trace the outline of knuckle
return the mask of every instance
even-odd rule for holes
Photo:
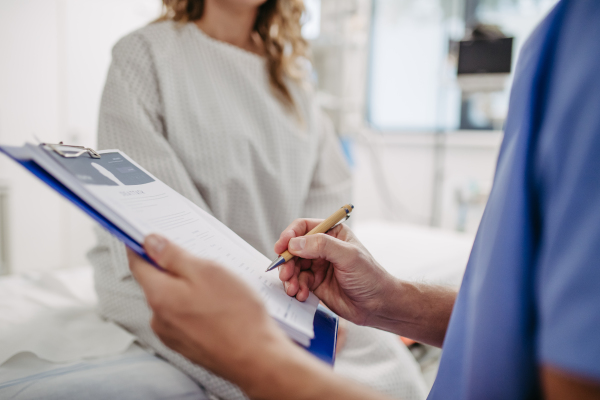
[[[158,303],[157,296],[157,295],[152,292],[146,292],[145,295],[148,306],[153,310],[155,310],[156,306],[156,303]]]
[[[163,315],[165,312],[167,307],[165,295],[161,294],[153,293],[147,296],[147,302],[149,306],[153,311],[157,315]]]
[[[359,261],[362,257],[362,253],[356,246],[350,245],[346,245],[347,249],[346,249],[345,253],[348,254],[350,260],[355,262]]]
[[[319,255],[324,255],[329,241],[327,235],[323,234],[318,234],[316,238],[316,241],[317,251]]]
[[[147,298],[148,304],[153,311],[154,313],[159,315],[163,313],[164,309],[164,306],[162,302],[154,297]]]
[[[153,316],[150,322],[150,326],[152,330],[156,333],[157,336],[161,337],[163,334],[163,326],[159,321],[159,319],[155,316]]]
[[[350,245],[350,252],[353,256],[354,258],[358,258],[362,256],[362,253],[358,247],[354,245]]]
[[[287,230],[292,230],[297,233],[298,229],[302,226],[306,224],[305,223],[304,219],[300,218],[297,218],[289,225]]]

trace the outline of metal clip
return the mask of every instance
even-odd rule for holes
[[[329,231],[330,231],[339,225],[343,223],[350,218],[350,211],[346,208],[343,209],[346,211],[346,216],[345,218],[341,220],[333,226],[331,227]]]
[[[41,145],[46,146],[53,151],[59,155],[65,158],[75,158],[79,157],[84,154],[88,153],[91,158],[99,159],[102,156],[94,150],[83,146],[67,145],[63,144],[63,142],[60,142],[57,144],[42,143]],[[79,150],[73,153],[68,153],[61,150],[60,147],[66,147],[70,149]]]

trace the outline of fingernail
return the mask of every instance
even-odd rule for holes
[[[157,235],[151,235],[146,238],[146,246],[152,254],[151,255],[157,256],[161,254],[164,249],[166,245],[166,240],[163,238]]]
[[[289,284],[288,282],[284,282],[284,289],[286,293],[287,293],[289,285]]]
[[[298,238],[292,238],[289,243],[289,246],[290,250],[295,251],[300,251],[304,249],[306,241],[306,237],[302,237]]]

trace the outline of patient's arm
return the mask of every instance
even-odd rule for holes
[[[546,365],[542,366],[540,374],[545,398],[549,400],[575,400],[600,399],[600,382],[587,379],[552,366]]]
[[[349,202],[352,194],[352,177],[348,164],[343,155],[339,138],[328,116],[321,109],[316,115],[316,130],[319,136],[318,159],[314,168],[313,175],[308,192],[304,201],[304,206],[301,216],[309,216],[317,218],[327,218],[333,210]]]
[[[101,102],[98,125],[98,149],[120,149],[154,175],[175,190],[205,210],[210,210],[194,183],[186,167],[169,141],[165,125],[163,109],[163,101],[155,64],[155,55],[145,37],[140,34],[131,34],[120,40],[113,49],[113,58],[108,74]]]

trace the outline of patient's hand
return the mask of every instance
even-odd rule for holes
[[[152,235],[145,240],[144,248],[152,259],[168,272],[162,272],[151,266],[133,252],[128,253],[131,271],[143,289],[149,305],[153,311],[151,327],[165,344],[193,361],[238,384],[247,391],[252,391],[251,384],[259,381],[253,373],[261,373],[260,368],[277,368],[277,356],[296,352],[296,347],[279,328],[268,314],[257,295],[242,281],[223,267],[213,262],[196,258],[177,246],[158,236]],[[271,372],[261,371],[266,374]]]
[[[318,234],[302,237],[322,221],[312,219],[297,219],[281,235],[275,246],[275,250],[279,255],[287,249],[296,257],[280,267],[279,276],[284,283],[287,294],[303,301],[307,299],[310,290],[314,292],[329,308],[342,317],[359,325],[371,325],[370,318],[377,315],[385,303],[395,301],[398,297],[394,278],[381,267],[358,240],[347,226],[341,225],[332,230],[327,234]]]

